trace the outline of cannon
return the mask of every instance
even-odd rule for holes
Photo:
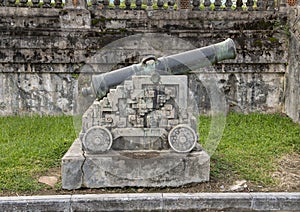
[[[139,74],[146,73],[147,68],[147,64],[150,63],[153,70],[155,70],[160,74],[171,74],[175,75],[182,74],[186,74],[193,70],[208,66],[227,59],[234,59],[236,56],[236,50],[235,45],[232,39],[228,39],[224,41],[213,45],[212,45],[169,56],[156,59],[155,57],[150,55],[142,60],[141,63],[133,65],[109,72],[104,74],[96,75],[92,77],[92,83],[91,87],[87,87],[82,89],[82,94],[86,96],[93,93],[100,99],[106,95],[107,91],[111,88],[120,84],[125,80],[129,78],[134,75]]]
[[[82,125],[80,134],[62,160],[62,186],[66,189],[76,189],[81,187],[94,188],[131,186],[138,187],[175,187],[192,183],[204,182],[209,180],[210,162],[210,156],[203,150],[198,142],[197,125],[197,112],[193,100],[193,96],[189,90],[187,73],[210,65],[226,59],[235,58],[236,52],[234,43],[230,38],[225,41],[214,45],[156,59],[153,55],[143,59],[141,63],[126,67],[107,73],[93,76],[91,86],[82,90],[83,94],[95,93],[97,97],[82,116]]]
[[[83,89],[83,94],[87,95],[92,92],[96,94],[100,100],[95,100],[82,117],[82,130],[80,134],[80,138],[84,151],[90,154],[100,154],[112,149],[116,151],[138,151],[153,150],[158,151],[171,149],[179,153],[187,153],[193,150],[198,144],[198,139],[196,125],[196,118],[188,107],[188,82],[186,74],[193,70],[214,64],[225,59],[234,59],[236,55],[236,51],[234,43],[230,38],[226,40],[213,45],[157,59],[153,56],[146,57],[141,63],[122,68],[111,72],[92,76],[92,87]]]

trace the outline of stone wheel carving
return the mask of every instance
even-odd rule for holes
[[[95,126],[87,130],[87,131],[83,138],[83,145],[85,150],[90,153],[101,153],[107,151],[111,148],[113,139],[112,135],[109,130],[104,127],[99,126]]]
[[[197,136],[196,132],[189,126],[187,125],[178,125],[172,129],[169,133],[168,138],[169,143],[172,149],[176,151],[176,152],[185,153],[190,152],[195,146],[198,139]]]

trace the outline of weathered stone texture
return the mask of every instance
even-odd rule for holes
[[[160,187],[171,186],[175,187],[191,183],[209,181],[210,157],[197,143],[198,137],[197,132],[195,112],[189,96],[188,85],[188,77],[184,75],[178,76],[164,76],[138,75],[129,80],[125,80],[124,85],[119,85],[113,89],[101,101],[95,100],[82,117],[82,129],[79,137],[62,160],[62,167],[63,189],[75,189],[82,183],[81,187],[93,188],[134,186],[139,187]],[[93,77],[94,87],[103,80]],[[131,67],[122,71],[131,74]],[[169,66],[172,67],[172,61],[169,57]],[[82,148],[79,148],[78,140],[82,143]],[[119,76],[125,74],[118,71]],[[114,79],[111,75],[109,79]]]
[[[48,29],[46,28],[55,29],[60,29],[59,16],[59,9],[54,9],[54,8],[50,10],[45,8],[30,8],[8,7],[0,7],[0,17],[1,15],[0,27],[13,28],[17,31],[27,31],[30,29]]]
[[[77,83],[70,74],[32,73],[2,73],[0,76],[0,115],[15,114],[15,115],[28,113],[47,114],[55,114],[60,113],[71,114],[74,105],[73,96]]]
[[[0,7],[0,62],[1,94],[0,99],[2,115],[37,112],[45,114],[58,114],[63,113],[72,114],[76,104],[77,86],[76,80],[84,63],[92,63],[97,72],[108,71],[117,67],[106,63],[105,58],[109,55],[103,55],[102,59],[97,56],[104,46],[121,38],[141,33],[167,34],[190,43],[187,47],[173,41],[161,39],[165,50],[169,44],[172,48],[163,54],[170,54],[194,47],[201,47],[222,41],[230,36],[236,43],[238,56],[235,60],[231,60],[221,63],[210,70],[218,73],[221,88],[225,93],[230,104],[234,104],[231,109],[246,112],[258,111],[263,112],[281,112],[283,102],[284,76],[288,59],[286,27],[287,23],[287,10],[281,10],[276,12],[272,11],[191,11],[184,10],[174,11],[152,10],[83,10],[80,5],[78,9],[67,8],[61,9],[5,7]],[[133,41],[120,49],[120,53],[113,54],[113,56],[123,60],[118,62],[118,67],[138,62],[143,58],[142,49],[137,50]],[[26,87],[18,82],[18,78],[30,85]],[[35,85],[37,76],[41,80]],[[156,48],[157,56],[162,56]],[[178,44],[178,49],[173,48]],[[151,53],[148,48],[147,53]]]
[[[219,88],[226,96],[229,110],[246,113],[266,111],[269,112],[277,112],[282,110],[283,104],[284,90],[283,86],[277,86],[279,85],[283,85],[284,77],[283,73],[272,73],[268,74],[258,73],[235,73],[223,74],[219,73],[215,74],[216,84]],[[208,97],[205,85],[202,84],[208,79],[208,75],[199,73],[192,77],[194,80],[190,82],[192,88],[189,88],[195,92],[196,101],[198,105],[200,113],[207,112],[210,107],[210,103],[211,99]]]
[[[210,158],[207,153],[203,151],[185,154],[180,154],[172,152],[158,152],[146,152],[141,156],[141,152],[136,156],[143,157],[134,159],[135,155],[131,152],[128,154],[120,152],[116,153],[100,155],[86,155],[86,159],[83,168],[84,176],[83,185],[89,188],[110,187],[138,186],[143,187],[161,187],[170,186],[176,187],[184,184],[201,182],[209,180]],[[157,155],[157,156],[151,158],[151,155]]]
[[[298,9],[293,10],[291,14],[290,13],[291,18],[291,22],[292,28],[289,41],[289,50],[288,71],[286,74],[286,85],[285,108],[285,112],[296,122],[300,122],[300,61],[300,23],[299,19],[300,7],[296,8]]]
[[[0,197],[0,210],[3,211],[245,211],[299,211],[300,193],[259,193],[249,192],[247,193],[193,193],[188,194],[184,193],[139,193],[117,194],[95,194],[73,195],[36,196],[22,196]]]
[[[90,19],[91,19],[89,11],[88,11],[84,9],[80,9],[68,8],[67,10],[63,10],[60,15],[60,20],[62,29],[63,28],[70,29],[70,28],[73,29],[90,28]],[[85,2],[86,3],[85,1],[81,1],[81,2]]]
[[[118,187],[131,186],[152,187],[171,186],[175,187],[181,184],[206,181],[209,179],[210,159],[209,155],[204,151],[195,151],[187,154],[177,153],[170,151],[140,151],[135,153],[131,151],[110,151],[105,154],[96,155],[83,153],[80,140],[78,138],[70,148],[62,160],[62,188],[71,190],[83,187],[93,188],[108,187]]]
[[[82,147],[81,143],[79,139],[76,139],[72,145],[62,159],[62,167],[61,171],[62,175],[62,184],[65,189],[70,189],[68,190],[76,189],[80,188],[82,185],[83,176],[82,167],[85,160],[85,158],[83,154]]]

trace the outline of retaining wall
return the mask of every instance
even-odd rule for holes
[[[86,7],[85,2],[79,1],[75,6],[68,0],[63,8],[41,6],[40,8],[30,7],[0,7],[0,115],[37,113],[44,114],[72,114],[77,105],[78,89],[78,77],[86,63],[91,63],[102,71],[110,71],[110,67],[105,59],[95,60],[100,51],[108,44],[118,40],[132,35],[153,33],[154,37],[161,34],[180,39],[190,45],[184,46],[178,46],[168,39],[161,40],[165,49],[170,48],[165,53],[172,54],[189,48],[205,46],[231,38],[235,41],[238,55],[236,59],[222,62],[208,70],[216,73],[218,87],[225,93],[228,104],[228,109],[245,113],[257,111],[271,113],[284,111],[285,106],[288,102],[285,90],[285,83],[289,53],[288,7],[283,3],[269,3],[253,9],[247,0],[244,6],[248,5],[248,9],[243,10],[240,4],[236,10],[226,9],[211,10],[208,6],[202,10],[198,8],[180,9],[175,10],[172,6],[168,9],[159,8],[155,11],[152,6],[147,9],[109,9],[103,4],[93,3],[90,7]],[[200,70],[196,75],[190,75],[190,86],[196,93],[200,108],[204,112],[210,109],[210,98],[205,90],[201,81],[206,80],[210,73],[206,70]],[[143,56],[133,43],[122,48],[123,53],[115,55],[123,60],[118,66],[128,65],[140,61]]]

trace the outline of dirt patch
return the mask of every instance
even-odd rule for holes
[[[300,155],[295,153],[287,155],[286,155],[279,159],[278,162],[279,168],[278,166],[277,170],[272,176],[277,182],[278,189],[282,191],[300,191]]]

